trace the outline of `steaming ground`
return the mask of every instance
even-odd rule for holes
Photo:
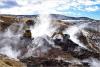
[[[57,28],[54,27],[53,29],[50,24],[51,23],[50,19],[48,15],[45,16],[48,18],[42,18],[46,15],[43,15],[39,18],[41,18],[41,22],[39,24],[35,24],[35,26],[33,27],[31,27],[32,35],[32,37],[35,37],[31,44],[27,45],[23,44],[24,41],[20,41],[20,37],[22,36],[24,30],[23,29],[24,24],[18,23],[20,24],[13,24],[7,28],[5,32],[1,32],[0,35],[0,53],[8,56],[8,57],[17,59],[18,57],[23,58],[32,56],[35,57],[39,56],[43,53],[45,53],[49,51],[50,49],[55,48],[59,48],[59,47],[54,45],[53,39],[50,37],[52,33],[52,32],[56,31]],[[86,49],[90,49],[88,48],[84,45],[84,44],[79,41],[77,37],[79,37],[76,34],[81,32],[84,28],[85,27],[89,24],[87,23],[83,23],[85,24],[75,25],[71,26],[64,31],[64,33],[66,33],[70,35],[70,39],[76,43],[81,47]],[[99,63],[100,61],[95,59],[88,59],[88,63],[89,62],[91,63],[91,67],[99,67]],[[27,52],[23,55],[22,56],[23,50],[21,48],[26,46],[28,48]],[[17,29],[16,27],[18,26],[19,28]],[[17,30],[16,32],[14,31]]]
[[[17,58],[17,57],[20,53],[21,52],[17,50],[16,47],[19,41],[19,39],[17,37],[16,39],[14,35],[14,38],[12,34],[11,33],[10,31],[10,34],[7,30],[7,32],[0,34],[1,35],[0,38],[1,38],[0,41],[0,53],[8,56],[12,58]],[[12,35],[10,37],[7,35]]]

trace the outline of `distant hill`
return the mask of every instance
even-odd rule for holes
[[[73,17],[67,16],[56,14],[51,14],[52,18],[55,18],[61,20],[90,20],[92,21],[95,20],[87,17]]]
[[[57,14],[51,14],[49,15],[53,18],[51,19],[64,20],[87,20],[92,21],[96,19],[92,19],[87,17],[74,17],[68,16]],[[21,18],[27,17],[30,18],[34,17],[38,17],[40,15],[11,15],[7,14],[9,15],[5,14],[1,14],[0,16],[15,16]],[[100,20],[96,20],[99,21],[100,21]]]

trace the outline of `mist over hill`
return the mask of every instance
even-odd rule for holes
[[[22,62],[28,65],[26,66],[29,67],[30,67],[32,65],[37,65],[41,66],[41,65],[45,66],[46,64],[47,63],[51,65],[51,66],[54,65],[54,66],[61,65],[62,67],[68,65],[68,67],[70,67],[70,65],[73,67],[76,65],[77,67],[79,66],[86,67],[90,67],[89,64],[91,65],[91,64],[95,62],[98,63],[100,60],[100,20],[97,20],[86,17],[73,17],[56,14],[50,14],[49,16],[45,15],[40,18],[40,15],[2,15],[4,14],[0,15],[0,53],[9,56],[7,57],[15,58],[19,59]],[[31,29],[30,29],[32,33],[34,40],[32,40],[32,43],[28,45],[27,48],[24,49],[23,47],[27,46],[25,45],[24,46],[25,42],[23,45],[22,44],[20,41],[20,35],[22,35],[24,30],[23,27],[26,24],[24,23],[28,20],[34,20],[36,25],[31,27]],[[56,30],[57,29],[63,29],[63,33],[66,34],[70,35],[70,39],[75,43],[74,46],[72,42],[70,45],[72,46],[67,46],[66,48],[67,42],[66,45],[59,45],[56,43],[54,43],[54,39],[50,36],[49,35],[53,34]],[[68,51],[63,51],[70,47],[72,47],[69,49],[69,53]],[[89,60],[86,62],[82,62],[86,59]],[[20,54],[20,52],[26,55],[24,55],[24,56]],[[96,58],[99,61],[95,61]],[[88,64],[85,66],[84,63]],[[74,50],[73,47],[74,47],[76,47]],[[76,43],[77,45],[77,46],[75,45]],[[90,58],[92,57],[93,59]],[[28,66],[29,64],[30,66]],[[41,35],[42,34],[44,35]],[[35,37],[36,36],[38,37]],[[98,65],[99,67],[99,64]]]

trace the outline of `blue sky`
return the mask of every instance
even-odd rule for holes
[[[50,13],[56,14],[60,14],[68,16],[72,16],[85,17],[89,17],[91,18],[100,20],[100,0],[0,0],[0,14],[7,14],[22,15],[27,15],[40,14],[47,13],[52,14]]]

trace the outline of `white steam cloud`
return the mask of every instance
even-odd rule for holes
[[[7,45],[6,43],[7,46],[4,47],[0,49],[0,53],[6,55],[10,58],[11,58],[18,59],[16,58],[20,55],[20,51],[19,51],[12,49],[12,47]]]
[[[68,33],[70,35],[70,39],[74,42],[78,44],[80,46],[87,49],[87,48],[84,44],[79,41],[77,37],[79,37],[75,34],[81,33],[84,28],[90,23],[92,22],[87,22],[89,23],[86,23],[75,25],[69,27],[69,28],[64,31],[64,33]]]
[[[100,60],[94,59],[92,59],[90,65],[91,63],[91,67],[100,67]]]
[[[12,28],[13,24],[9,27],[7,27],[9,28],[4,31],[6,32],[1,32],[0,35],[0,53],[8,56],[8,57],[17,59],[18,56],[20,56],[20,50],[18,48],[20,44],[19,43],[20,38],[21,34],[19,33],[18,32],[19,32],[21,28],[20,29],[21,25],[19,27],[19,31],[15,34],[14,31],[10,30],[15,28],[17,27]],[[11,27],[11,28],[10,29],[10,27]]]

